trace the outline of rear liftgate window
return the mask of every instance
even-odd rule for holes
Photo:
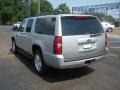
[[[100,23],[96,17],[92,17],[80,16],[71,16],[67,17],[61,17],[62,32],[62,33],[64,36],[73,35],[77,35],[92,34],[103,33],[104,31]]]

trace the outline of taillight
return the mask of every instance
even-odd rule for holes
[[[62,54],[62,37],[60,36],[55,36],[54,41],[53,51],[55,55],[56,54],[58,55]]]
[[[106,48],[108,44],[108,40],[107,33],[105,33],[105,46]]]

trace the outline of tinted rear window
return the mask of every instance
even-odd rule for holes
[[[77,35],[92,34],[103,33],[104,31],[100,23],[95,17],[91,17],[85,18],[86,17],[82,18],[77,17],[73,16],[75,17],[61,17],[62,30],[62,34],[65,36],[70,35]]]
[[[35,28],[35,33],[49,35],[54,35],[55,31],[55,28],[56,18],[38,18],[36,19]]]

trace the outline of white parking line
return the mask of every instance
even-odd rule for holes
[[[120,47],[111,47],[109,48],[116,49],[120,49]]]
[[[112,35],[108,35],[108,37],[113,38],[120,38],[120,36]]]
[[[107,41],[110,42],[120,43],[120,41]]]

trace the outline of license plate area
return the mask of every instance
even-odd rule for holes
[[[92,48],[92,44],[90,43],[86,43],[88,44],[84,44],[83,47],[84,49],[88,49]]]

